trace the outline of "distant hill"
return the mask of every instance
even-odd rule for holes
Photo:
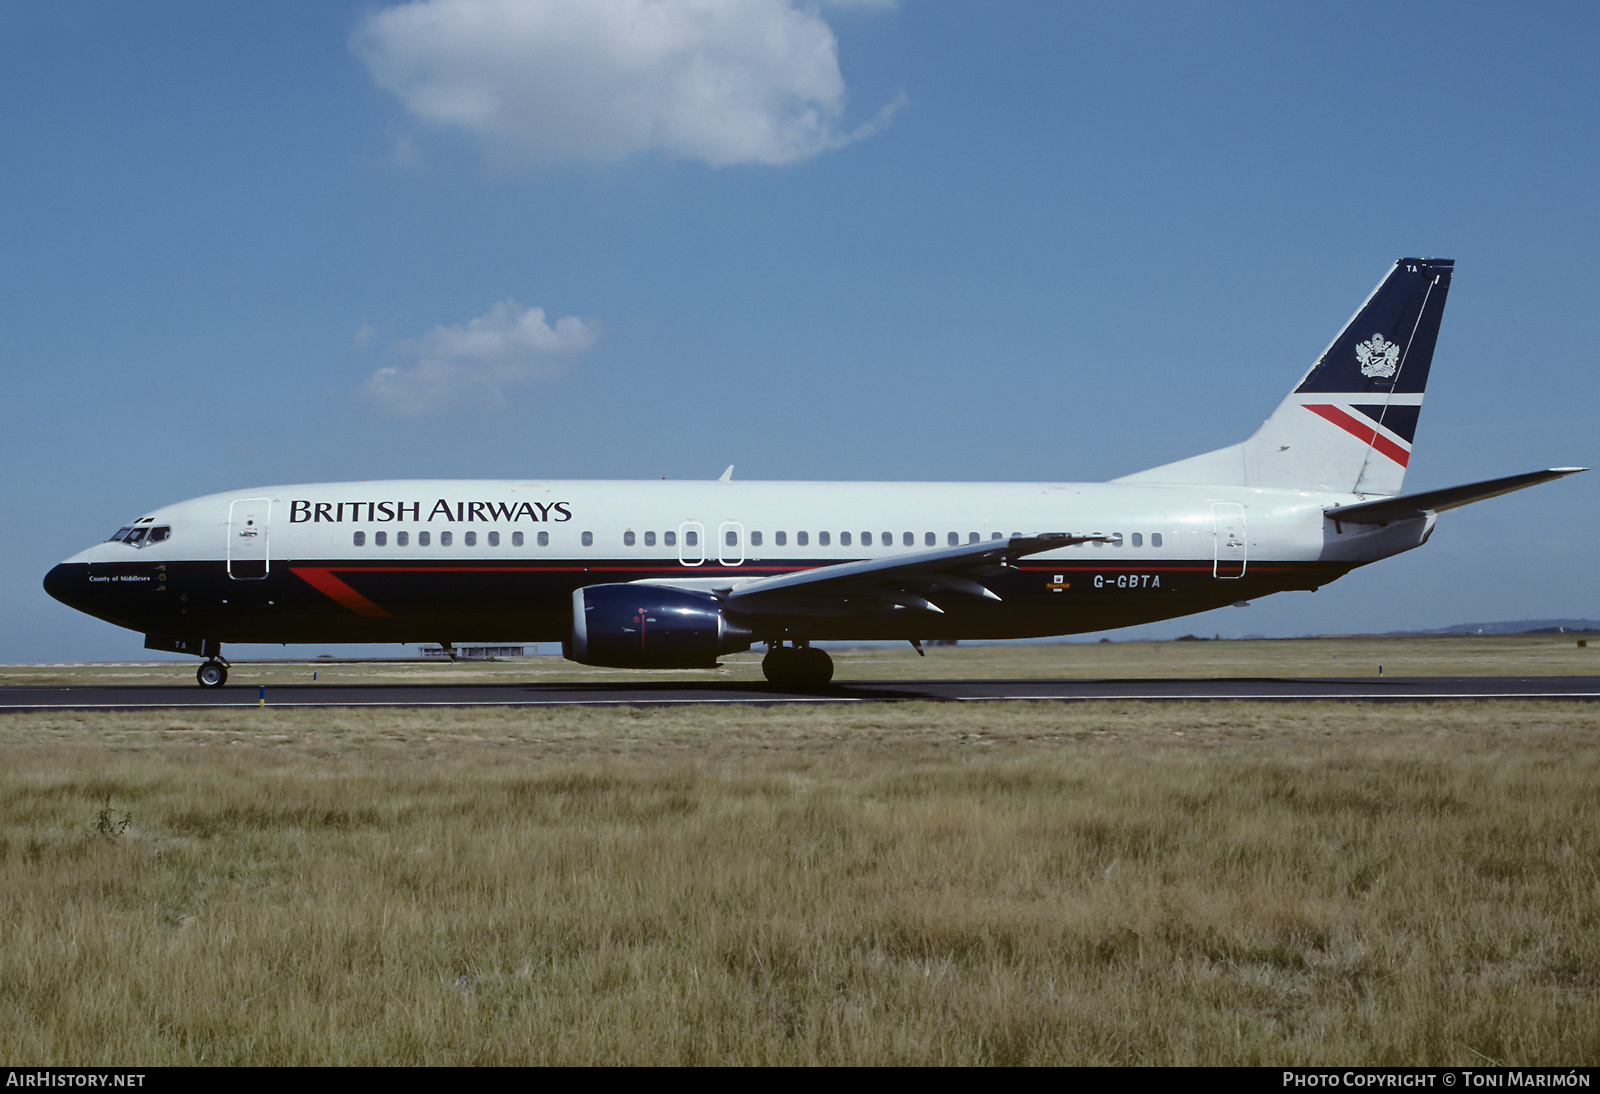
[[[1584,619],[1536,619],[1529,620],[1460,624],[1433,630],[1388,632],[1397,635],[1490,635],[1572,633],[1587,634],[1600,632],[1600,620]]]

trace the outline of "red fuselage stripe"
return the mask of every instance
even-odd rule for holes
[[[390,613],[337,577],[335,571],[347,574],[384,573],[476,574],[491,573],[568,573],[618,571],[637,572],[648,567],[620,567],[561,565],[531,566],[505,565],[482,567],[454,565],[420,565],[390,566],[355,563],[328,567],[289,567],[291,572],[328,597],[354,613],[367,617],[390,617]],[[1075,560],[1050,563],[1020,564],[1017,570],[1031,573],[1088,573],[1130,569],[1159,573],[1211,573],[1212,564],[1203,560],[1189,560],[1179,563],[1148,561],[1138,559],[1108,560],[1101,564]],[[1291,572],[1296,566],[1260,562],[1250,565],[1253,572]],[[811,567],[768,566],[748,568],[784,572],[807,570]]]
[[[291,567],[291,572],[321,592],[356,614],[369,617],[384,617],[391,614],[358,592],[325,568],[303,568]]]

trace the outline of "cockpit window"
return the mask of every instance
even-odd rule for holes
[[[159,526],[155,527],[126,527],[121,529],[107,542],[122,542],[130,546],[138,548],[165,541],[171,536],[171,526]]]

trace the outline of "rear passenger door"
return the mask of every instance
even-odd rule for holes
[[[1247,564],[1247,541],[1244,512],[1241,505],[1232,503],[1215,503],[1213,507],[1215,531],[1214,577],[1221,579],[1238,579],[1244,575]]]

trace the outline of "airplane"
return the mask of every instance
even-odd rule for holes
[[[922,641],[1037,638],[1102,630],[1183,616],[1287,590],[1314,590],[1364,565],[1425,544],[1440,512],[1585,470],[1567,466],[1408,495],[1401,493],[1454,264],[1451,259],[1401,258],[1261,427],[1240,443],[1102,483],[786,482],[716,481],[385,481],[276,486],[211,495],[153,510],[49,571],[45,591],[71,607],[146,635],[145,648],[201,656],[196,680],[209,689],[227,681],[223,643],[355,643],[432,641],[561,642],[565,656],[582,664],[630,668],[700,668],[761,642],[766,679],[781,687],[818,688],[832,680],[832,661],[817,641]]]

